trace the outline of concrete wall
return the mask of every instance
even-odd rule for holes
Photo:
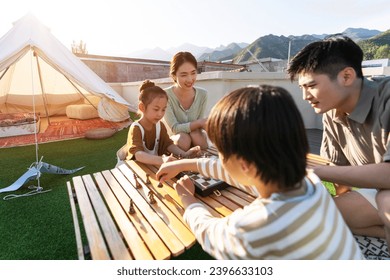
[[[362,69],[364,77],[365,76],[382,76],[382,75],[386,76],[390,76],[390,67],[367,67]]]
[[[171,62],[167,61],[120,57],[115,57],[95,55],[85,54],[76,54],[85,64],[107,83],[118,83],[138,81],[149,79],[156,79],[169,77],[170,63]],[[202,61],[204,62],[198,62],[198,72],[219,71],[236,71],[244,67],[242,65]]]
[[[252,72],[206,72],[198,75],[196,86],[205,88],[208,92],[208,103],[206,111],[209,113],[212,107],[222,96],[236,89],[250,85],[266,84],[283,87],[291,93],[303,117],[306,128],[313,128],[322,129],[322,125],[321,116],[316,114],[307,102],[302,99],[302,94],[296,82],[291,82],[288,78],[285,73],[265,72],[258,73]],[[137,105],[138,101],[139,88],[141,81],[137,82],[121,83],[110,83],[111,86],[127,100],[130,104]],[[154,82],[163,89],[173,84],[171,78],[155,79]]]
[[[148,79],[156,79],[169,76],[169,62],[150,62],[134,60],[122,58],[123,59],[118,58],[110,60],[109,58],[84,58],[86,57],[80,59],[99,76],[106,82],[126,82],[143,80]]]

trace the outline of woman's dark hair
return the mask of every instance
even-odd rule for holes
[[[214,144],[225,160],[234,155],[255,165],[257,169],[257,175],[265,182],[277,182],[281,188],[291,188],[303,179],[306,173],[306,158],[309,148],[304,125],[300,112],[290,94],[284,88],[265,85],[261,85],[257,87],[250,87],[238,89],[223,97],[213,108],[206,124],[206,130],[210,139]]]
[[[296,54],[289,64],[287,71],[292,81],[301,73],[309,73],[311,72],[319,74],[326,74],[331,80],[335,79],[340,71],[347,67],[352,67],[355,71],[358,78],[363,78],[362,69],[363,51],[353,40],[346,36],[340,34],[336,34],[327,37],[323,40],[311,43]]]
[[[139,101],[143,103],[145,105],[145,109],[155,98],[160,97],[164,97],[168,99],[168,96],[166,92],[160,87],[155,85],[152,81],[148,80],[145,80],[142,84],[139,89],[140,93],[139,97]]]
[[[186,62],[187,62],[191,63],[197,70],[197,61],[195,57],[189,52],[179,52],[175,54],[170,63],[170,76],[174,79],[175,83],[176,81],[174,78],[179,67]]]

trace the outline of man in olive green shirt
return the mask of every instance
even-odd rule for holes
[[[359,46],[348,37],[336,35],[308,45],[293,58],[289,66],[288,72],[292,81],[298,76],[298,82],[303,92],[303,98],[309,102],[317,114],[323,114],[323,140],[320,155],[329,160],[334,166],[326,166],[314,168],[315,173],[323,180],[335,182],[337,195],[335,201],[343,216],[354,234],[385,238],[390,245],[390,94],[390,78],[384,78],[377,81],[373,81],[363,78],[361,66],[363,57],[363,53]],[[362,188],[357,190],[351,190],[351,186]]]

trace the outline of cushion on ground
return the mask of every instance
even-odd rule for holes
[[[68,105],[66,108],[66,114],[68,118],[85,120],[86,119],[98,118],[98,111],[91,105],[89,104],[76,104],[74,105]]]
[[[86,131],[85,136],[85,138],[90,139],[104,139],[112,136],[116,131],[116,129],[110,128],[95,128],[97,129],[93,129]]]

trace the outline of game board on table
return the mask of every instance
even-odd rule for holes
[[[207,196],[213,193],[217,194],[215,195],[220,195],[219,191],[224,189],[229,186],[226,182],[219,180],[205,177],[196,172],[190,171],[185,171],[178,174],[177,178],[180,178],[185,175],[189,176],[189,177],[194,184],[195,186],[195,192],[200,195],[203,196]],[[212,154],[208,153],[203,153],[201,157],[209,157],[213,156]]]

